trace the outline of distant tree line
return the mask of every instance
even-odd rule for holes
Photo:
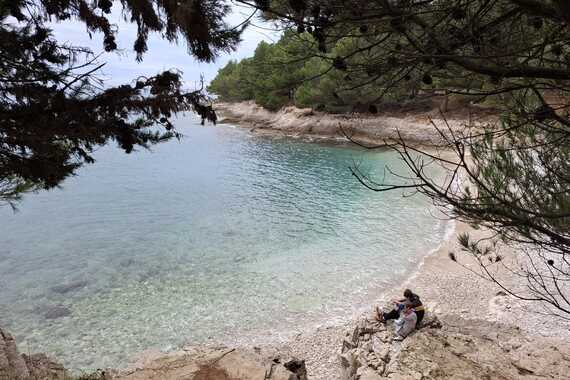
[[[359,84],[351,88],[356,83],[349,72],[345,62],[338,61],[331,67],[330,56],[341,56],[349,52],[358,45],[358,38],[347,37],[335,43],[328,55],[319,52],[317,41],[310,32],[298,33],[296,29],[288,29],[283,34],[279,41],[274,43],[260,42],[253,56],[239,61],[233,60],[221,69],[206,89],[222,101],[235,102],[253,100],[259,105],[267,109],[275,111],[284,106],[293,105],[300,107],[309,107],[328,112],[378,112],[377,103],[389,101],[404,101],[412,98],[416,95],[419,88],[416,82],[410,81],[408,85],[395,88],[381,96],[385,86],[374,81],[366,84]],[[366,56],[358,56],[358,60],[365,62]],[[368,72],[372,77],[376,73]]]

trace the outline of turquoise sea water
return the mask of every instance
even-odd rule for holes
[[[0,209],[0,324],[16,335],[22,351],[51,353],[71,368],[90,369],[123,364],[136,353],[149,348],[168,350],[184,344],[272,340],[285,338],[288,332],[301,331],[313,324],[347,318],[382,289],[408,273],[420,259],[442,239],[447,224],[435,218],[429,202],[421,197],[403,198],[400,192],[377,193],[366,190],[351,175],[347,167],[357,163],[366,171],[381,177],[385,163],[397,170],[403,165],[392,151],[364,151],[353,146],[313,143],[299,140],[253,136],[248,131],[223,125],[202,127],[192,115],[177,121],[177,128],[187,137],[154,147],[153,151],[127,155],[109,146],[96,153],[97,163],[81,170],[77,176],[65,182],[62,189],[27,196],[15,214],[7,206]]]

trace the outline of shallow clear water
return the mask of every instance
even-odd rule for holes
[[[351,146],[326,145],[296,140],[253,136],[245,130],[227,126],[200,127],[193,115],[178,119],[178,127],[187,137],[155,147],[149,152],[126,155],[111,147],[97,151],[97,164],[82,169],[77,176],[66,181],[62,189],[27,196],[16,214],[6,207],[0,209],[0,324],[16,335],[23,352],[49,352],[72,368],[96,368],[124,364],[133,354],[149,348],[167,349],[206,341],[231,342],[281,339],[289,332],[300,331],[312,324],[350,317],[357,305],[410,270],[423,254],[435,247],[444,234],[445,223],[433,217],[428,201],[420,197],[402,198],[400,192],[376,193],[364,189],[349,173],[348,167],[356,162],[371,173],[381,175],[385,164],[393,168],[403,168],[397,156],[391,151],[364,151]]]

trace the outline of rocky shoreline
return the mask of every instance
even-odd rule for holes
[[[0,328],[0,380],[40,379],[67,379],[69,375],[63,366],[50,358],[44,354],[21,354],[18,349],[15,340],[11,334]]]
[[[9,333],[0,329],[0,380],[119,380],[182,379],[205,380],[230,380],[249,379],[272,380],[308,380],[305,361],[294,358],[285,359],[278,356],[269,357],[254,349],[215,347],[186,347],[181,350],[167,354],[145,355],[125,369],[120,370],[112,369],[99,370],[93,373],[75,376],[71,374],[60,364],[49,358],[44,354],[25,355],[19,352],[14,339]]]
[[[434,111],[430,113],[388,114],[373,115],[367,114],[354,114],[350,115],[322,113],[308,108],[303,109],[292,106],[286,107],[276,112],[269,111],[250,101],[237,103],[227,103],[219,102],[214,104],[214,108],[221,119],[221,123],[231,123],[244,127],[249,128],[252,133],[263,135],[272,135],[292,137],[301,137],[329,141],[346,141],[350,139],[366,145],[385,145],[400,139],[411,145],[434,146],[442,146],[445,142],[444,136],[461,133],[467,128],[465,118],[443,120],[440,114]],[[477,125],[490,118],[486,116],[471,125]]]
[[[369,312],[351,321],[306,332],[283,344],[254,347],[186,347],[173,353],[147,352],[125,369],[100,371],[82,379],[95,380],[119,380],[181,379],[198,380],[305,380],[454,379],[563,379],[570,370],[570,323],[545,317],[535,312],[536,304],[527,304],[512,298],[501,292],[492,284],[481,280],[466,269],[449,261],[448,252],[456,249],[455,234],[468,231],[469,227],[458,223],[455,233],[442,243],[439,249],[427,257],[415,273],[405,281],[379,295],[378,304],[386,304],[389,297],[399,294],[406,287],[410,287],[422,296],[428,310],[426,319],[420,328],[402,342],[393,342],[393,326],[376,323]],[[0,379],[69,379],[63,367],[43,355],[21,355],[16,352],[14,340],[3,331],[0,343]],[[8,377],[18,372],[24,375]]]

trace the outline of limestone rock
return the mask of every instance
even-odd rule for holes
[[[64,367],[60,364],[50,359],[47,355],[43,354],[21,355],[18,351],[15,339],[6,331],[0,329],[0,379],[8,379],[12,380],[27,379],[47,379],[54,380],[66,378],[67,373]]]
[[[550,378],[554,379],[565,378],[570,371],[570,346],[563,344],[553,344],[551,340],[543,340],[535,335],[531,338],[515,327],[484,320],[467,320],[459,316],[447,315],[440,320],[437,316],[428,314],[421,326],[401,342],[393,342],[392,321],[383,328],[378,327],[366,320],[360,321],[346,334],[349,345],[345,344],[339,359],[341,370],[341,380],[376,380],[381,379],[404,380],[442,380],[500,379],[507,380]]]
[[[15,340],[7,331],[0,329],[0,378],[14,378],[16,379],[28,377],[30,374],[25,361],[18,351]]]
[[[341,370],[340,376],[341,380],[352,380],[355,376],[359,367],[359,363],[356,357],[355,350],[352,350],[340,355],[339,355]]]
[[[367,370],[362,371],[361,375],[359,379],[360,380],[381,380],[382,378],[376,371],[369,369],[365,369]]]
[[[224,380],[249,380],[253,379],[268,380],[307,380],[307,373],[304,361],[293,358],[284,361],[279,358],[268,358],[263,356],[260,350],[217,348],[186,348],[182,351],[157,355],[136,363],[130,368],[115,374],[111,379],[116,380],[205,380],[209,379]]]
[[[343,352],[343,353],[353,348],[355,348],[355,346],[352,341],[351,339],[345,338],[343,340],[341,352]]]
[[[62,379],[66,377],[66,370],[63,365],[52,360],[45,354],[40,353],[30,355],[22,354],[22,355],[32,377],[36,379]]]
[[[438,145],[444,142],[444,138],[434,130],[430,123],[424,122],[411,118],[380,116],[349,118],[345,115],[335,115],[316,112],[310,109],[303,109],[292,107],[285,107],[277,112],[271,112],[250,101],[238,103],[225,103],[217,102],[215,106],[216,111],[223,117],[223,122],[233,122],[248,128],[254,127],[251,131],[256,133],[272,135],[304,136],[323,139],[337,139],[346,135],[342,131],[347,131],[354,138],[374,144],[385,144],[387,140],[403,138],[406,142],[418,142],[430,145]],[[451,132],[455,130],[460,131],[465,127],[462,122],[446,120]]]

